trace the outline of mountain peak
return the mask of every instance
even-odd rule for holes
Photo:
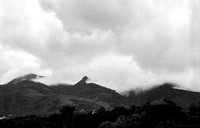
[[[86,82],[89,78],[86,76],[84,76],[81,81],[86,83]]]
[[[75,84],[76,85],[83,85],[88,84],[86,82],[89,78],[86,76],[84,76],[80,81]]]
[[[164,88],[173,88],[177,86],[177,85],[170,83],[165,83],[159,87]]]
[[[24,81],[30,81],[44,77],[44,76],[37,75],[32,73],[25,75],[14,79],[7,83],[10,84],[14,84]]]

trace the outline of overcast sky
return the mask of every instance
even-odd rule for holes
[[[75,83],[85,75],[89,77],[91,81],[119,91],[123,91],[127,89],[148,87],[165,82],[172,82],[193,90],[200,91],[200,0],[0,0],[0,83],[4,83],[16,77],[29,73],[34,73],[47,76],[43,81],[48,84],[63,82],[70,83]]]

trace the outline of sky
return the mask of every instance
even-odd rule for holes
[[[196,91],[200,91],[200,0],[116,0],[21,0],[0,0],[0,83],[5,83],[16,77],[30,73],[34,73],[47,76],[39,81],[46,83],[46,84],[65,83],[73,84],[80,80],[83,76],[88,76],[91,82],[97,83],[120,92],[129,89],[134,89],[138,88],[142,89],[151,87],[166,82],[176,83],[182,87]]]

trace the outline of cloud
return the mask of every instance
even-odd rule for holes
[[[184,1],[176,0],[174,3],[167,1],[160,2],[156,0],[146,1],[147,0],[139,1],[121,1],[119,0],[115,1],[109,0],[111,1],[100,0],[102,1],[91,0],[87,0],[83,2],[77,1],[78,0],[73,1],[67,0],[68,1],[61,0],[58,2],[41,0],[43,7],[47,10],[55,11],[57,15],[61,20],[64,26],[66,31],[70,32],[72,31],[79,34],[85,33],[83,34],[93,35],[95,30],[101,30],[105,32],[109,30],[112,34],[112,38],[113,43],[109,43],[105,41],[108,44],[99,46],[101,50],[101,46],[111,47],[110,45],[116,46],[117,51],[121,52],[122,54],[133,55],[138,62],[145,68],[149,70],[159,71],[166,70],[176,71],[180,71],[184,70],[190,66],[190,62],[197,59],[190,56],[188,53],[193,54],[189,46],[191,43],[190,38],[191,20],[192,15],[191,5],[189,1]],[[84,51],[83,49],[87,49],[88,52],[88,46],[93,47],[98,46],[97,41],[93,41],[93,45],[89,43],[81,43],[77,45]],[[71,44],[76,44],[76,41],[73,40]],[[78,48],[71,47],[73,50]]]
[[[83,2],[81,2],[77,0],[59,0],[58,2],[45,0],[41,0],[40,2],[41,2],[43,6],[46,10],[55,11],[57,15],[63,22],[66,29],[70,31],[81,31],[81,29],[86,30],[85,26],[88,27],[88,30],[95,29],[111,29],[119,26],[123,26],[127,24],[130,20],[131,18],[126,15],[131,15],[132,8],[131,7],[129,3],[131,2],[130,0],[125,2],[124,2],[117,0],[109,0],[111,1],[102,0],[98,1],[94,0],[87,0]]]
[[[169,1],[165,0],[161,1],[157,0],[125,0],[87,0],[83,1],[75,0],[20,0],[16,1],[8,0],[0,0],[0,49],[0,66],[1,82],[5,82],[12,77],[29,72],[52,75],[43,80],[47,83],[65,82],[74,83],[79,80],[82,76],[87,75],[95,82],[120,91],[132,88],[143,88],[168,81],[174,82],[195,90],[200,90],[198,86],[200,82],[197,78],[200,76],[200,42],[200,29],[200,18],[200,8],[198,0],[191,1],[187,0],[183,1],[181,0]]]
[[[35,72],[47,75],[49,75],[51,74],[51,70],[46,68],[42,67],[43,64],[41,63],[40,59],[36,58],[35,56],[28,53],[24,51],[20,50],[13,49],[7,46],[8,47],[4,47],[0,45],[0,70],[1,74],[0,79],[1,83],[6,83],[17,76],[19,76],[23,74],[27,74],[31,72]]]

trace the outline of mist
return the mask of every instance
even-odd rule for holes
[[[121,92],[126,90],[140,88],[148,88],[166,82],[171,82],[195,91],[200,91],[200,22],[200,4],[199,0],[175,0],[171,1],[165,0],[125,0],[84,0],[86,1],[72,0],[0,0],[0,83],[5,83],[16,77],[29,73],[33,73],[45,76],[41,81],[47,84],[62,83],[69,83],[73,84],[77,82],[84,76],[88,76],[90,81]]]

